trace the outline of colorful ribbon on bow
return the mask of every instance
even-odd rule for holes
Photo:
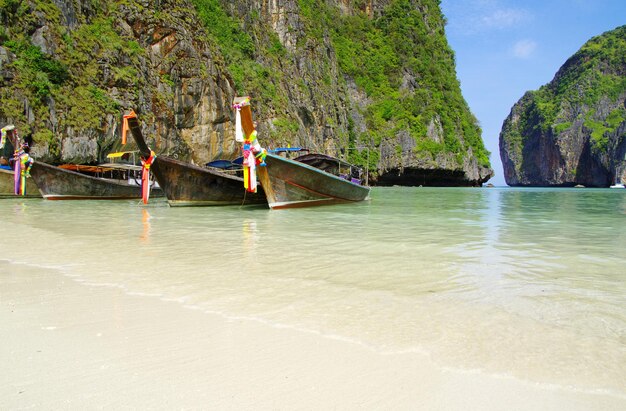
[[[142,200],[144,204],[148,203],[150,192],[150,169],[152,165],[156,158],[156,154],[151,149],[150,154],[150,158],[146,159],[141,158],[142,168]]]
[[[249,105],[250,97],[244,97],[232,105],[236,111],[235,124],[235,138],[237,142],[243,143],[243,147],[244,185],[245,189],[249,192],[257,192],[256,165],[265,166],[266,150],[262,148],[257,139],[257,131],[253,129],[249,135],[245,135],[241,115],[241,111],[244,107]],[[247,119],[250,124],[252,119]]]
[[[255,129],[244,142],[243,149],[244,181],[244,186],[248,192],[257,192],[256,165],[265,166],[266,150],[261,147],[257,139],[257,132]]]
[[[22,147],[14,153],[14,179],[15,185],[14,190],[14,194],[24,196],[26,195],[26,178],[30,177],[30,170],[34,161],[26,151]]]

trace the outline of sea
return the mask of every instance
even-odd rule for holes
[[[52,201],[14,198],[0,200],[0,268],[6,271],[19,264],[21,275],[44,268],[87,287],[114,287],[130,295],[172,301],[184,307],[234,319],[245,319],[276,327],[289,328],[362,345],[382,354],[422,352],[443,368],[513,378],[547,386],[626,397],[626,190],[596,189],[374,187],[369,201],[353,204],[285,210],[238,206],[173,208],[160,198],[145,206],[138,201]]]

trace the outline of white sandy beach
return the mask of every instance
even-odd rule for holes
[[[599,393],[587,393],[475,373],[443,370],[420,353],[383,355],[361,345],[316,334],[283,328],[245,319],[233,320],[187,308],[177,302],[164,301],[157,296],[129,295],[119,288],[84,284],[55,271],[2,263],[0,267],[0,365],[0,409],[149,409],[360,410],[364,409],[427,410],[626,410],[626,399]]]

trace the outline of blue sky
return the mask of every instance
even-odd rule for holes
[[[498,145],[498,139],[502,124],[514,104],[529,90],[535,90],[552,80],[560,66],[589,39],[626,23],[626,0],[520,0],[441,0],[442,11],[447,19],[446,33],[449,43],[456,55],[457,76],[461,83],[462,92],[472,111],[479,121],[483,131],[483,140],[491,155],[491,164],[496,174],[489,182],[497,185],[505,185]]]

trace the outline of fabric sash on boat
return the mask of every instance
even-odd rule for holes
[[[235,100],[233,107],[236,111],[235,132],[236,141],[242,143],[244,174],[244,187],[249,192],[257,193],[257,188],[256,165],[265,166],[265,160],[267,152],[259,143],[257,139],[257,132],[254,128],[249,107],[245,112],[246,118],[242,118],[242,109],[250,104],[250,97],[243,97]],[[246,134],[243,124],[245,120],[247,123],[247,127],[250,132]]]

